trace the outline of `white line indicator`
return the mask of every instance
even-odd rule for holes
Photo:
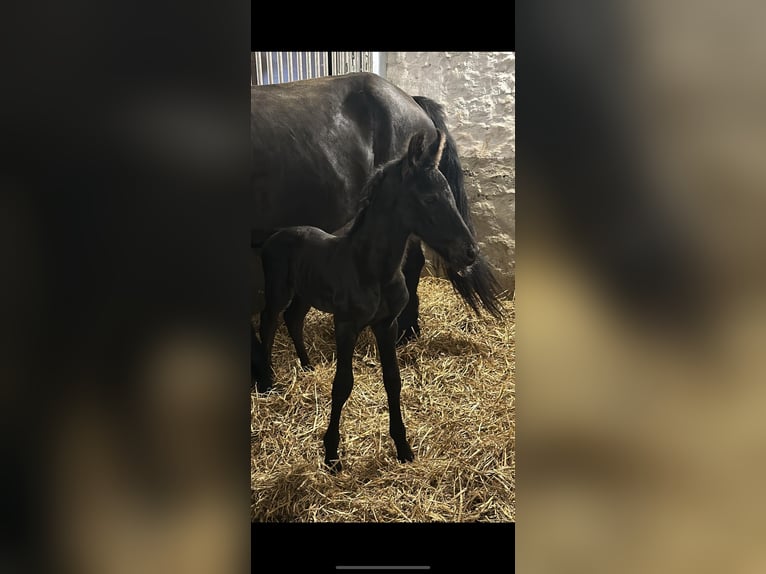
[[[380,571],[400,571],[415,570],[419,571],[424,570],[429,570],[432,568],[426,565],[414,566],[380,566],[361,565],[357,566],[336,566],[336,570],[357,570]]]

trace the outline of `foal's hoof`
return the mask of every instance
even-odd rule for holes
[[[269,380],[264,380],[256,379],[255,381],[251,380],[251,389],[254,387],[259,394],[264,394],[273,388],[273,381]]]
[[[301,367],[303,371],[308,372],[314,371],[315,369],[313,365],[309,363],[305,363],[307,364],[301,364]]]
[[[398,346],[404,345],[420,336],[420,328],[418,324],[416,324],[409,326],[402,327],[398,332],[396,345]]]
[[[342,471],[342,463],[337,459],[333,459],[331,460],[325,459],[325,463],[327,466],[330,473],[334,475]]]
[[[405,445],[401,448],[397,448],[397,457],[399,461],[403,463],[408,462],[413,462],[415,457],[409,445]]]

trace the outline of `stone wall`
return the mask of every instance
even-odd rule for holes
[[[472,215],[480,245],[504,288],[513,291],[515,278],[515,52],[388,52],[385,77],[410,94],[428,96],[444,106],[449,128],[456,142],[465,174],[466,189],[472,209]]]

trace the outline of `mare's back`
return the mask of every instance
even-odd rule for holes
[[[266,86],[256,86],[251,89],[251,184],[255,209],[252,228],[263,229],[301,225],[312,225],[328,231],[338,229],[356,213],[361,189],[375,167],[403,153],[410,134],[419,129],[434,130],[432,122],[415,101],[394,85],[374,74],[360,73]]]

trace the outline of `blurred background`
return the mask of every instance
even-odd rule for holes
[[[240,572],[249,570],[249,445],[247,228],[249,4],[218,4],[207,9],[169,4],[95,5],[76,1],[65,5],[47,3],[8,7],[1,21],[3,85],[0,95],[0,251],[0,388],[0,461],[0,571],[85,573],[152,572]]]
[[[766,479],[766,365],[763,358],[766,339],[766,161],[765,75],[766,43],[758,25],[766,15],[763,5],[753,2],[573,2],[517,2],[517,311],[518,491],[517,564],[521,572],[762,572],[766,566],[763,484]]]

